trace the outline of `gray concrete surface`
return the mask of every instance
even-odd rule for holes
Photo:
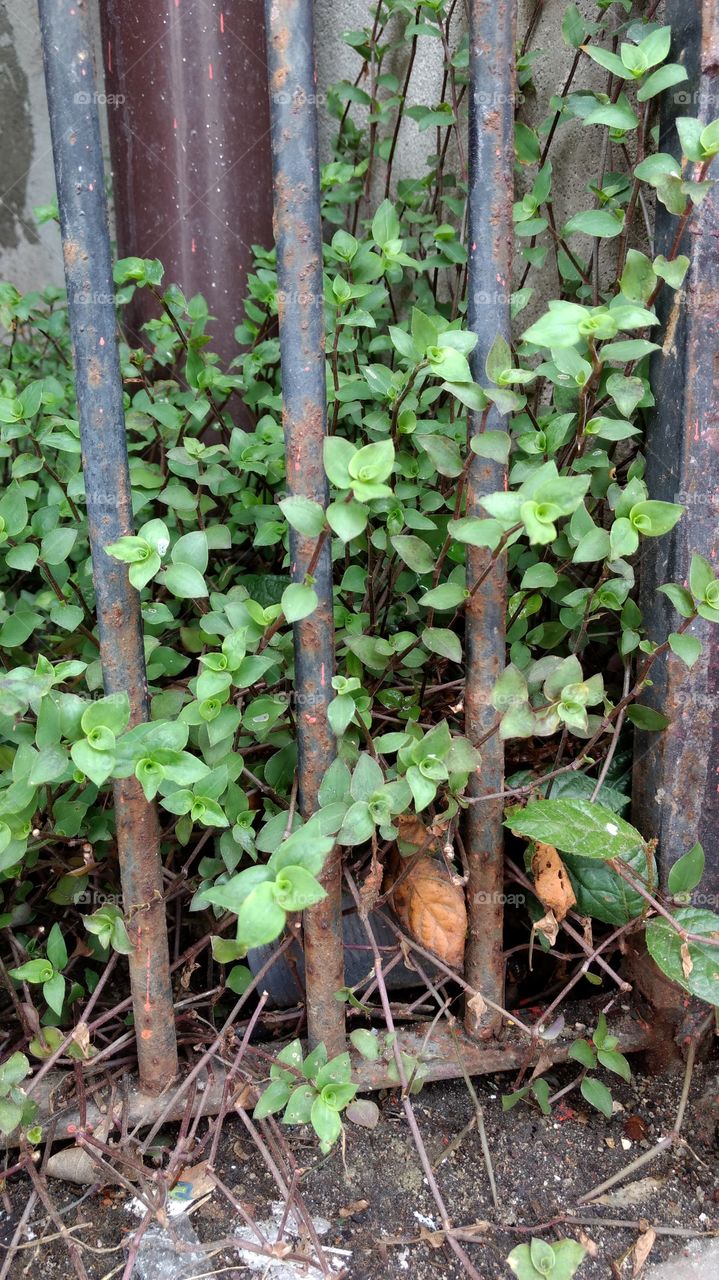
[[[716,1280],[719,1275],[719,1240],[715,1239],[708,1241],[696,1240],[688,1243],[686,1247],[664,1262],[654,1266],[649,1265],[643,1274],[643,1280]]]

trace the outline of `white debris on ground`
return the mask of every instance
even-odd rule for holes
[[[695,1240],[688,1242],[683,1249],[664,1262],[648,1267],[643,1274],[643,1280],[711,1280],[719,1275],[719,1240],[714,1239],[709,1241]]]
[[[270,1280],[302,1280],[316,1274],[316,1268],[293,1260],[269,1258],[265,1255],[240,1247],[238,1252],[243,1264],[253,1271],[260,1271]],[[258,1222],[258,1227],[265,1239],[273,1246],[280,1240],[280,1226],[285,1214],[285,1203],[277,1201],[271,1205],[271,1218]],[[291,1210],[287,1215],[281,1239],[296,1253],[301,1236],[306,1237],[306,1231]],[[334,1248],[324,1245],[323,1251],[333,1272],[339,1272],[345,1268],[352,1255],[352,1250]],[[248,1226],[243,1224],[235,1230],[236,1237],[258,1244],[258,1235]],[[319,1216],[313,1216],[312,1223],[319,1238],[326,1235],[331,1225],[328,1220]]]
[[[212,1264],[207,1255],[201,1248],[195,1249],[191,1246],[199,1245],[199,1240],[187,1216],[175,1217],[172,1228],[173,1235],[181,1240],[184,1249],[178,1250],[175,1239],[162,1227],[157,1224],[151,1225],[143,1235],[132,1275],[132,1280],[192,1280],[200,1274],[206,1280],[213,1280]],[[142,1206],[143,1215],[146,1209]]]

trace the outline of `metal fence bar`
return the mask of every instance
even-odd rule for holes
[[[671,338],[656,355],[653,380],[657,409],[648,433],[646,478],[651,496],[685,504],[685,514],[669,536],[648,539],[641,563],[641,598],[649,635],[660,641],[677,626],[678,616],[658,584],[687,581],[692,552],[698,552],[716,566],[719,561],[719,185],[715,186],[693,215],[681,249],[693,262],[682,292],[661,291],[657,304]],[[694,900],[697,906],[715,907],[719,890],[719,852],[716,838],[719,827],[719,627],[701,619],[691,629],[703,642],[703,654],[690,671],[670,653],[641,699],[669,716],[670,726],[660,734],[636,734],[634,777],[634,819],[644,835],[659,838],[658,861],[663,880],[674,861],[700,840],[706,853],[705,877]],[[666,20],[673,28],[672,60],[686,65],[690,79],[666,97],[659,150],[678,151],[675,117],[698,114],[705,123],[719,117],[719,11],[714,0],[691,6],[683,0],[667,0]],[[658,202],[655,252],[668,253],[676,234],[676,220]],[[714,160],[708,176],[719,180],[719,161]]]
[[[479,338],[472,356],[473,377],[480,383],[485,380],[485,358],[498,334],[509,340],[512,238],[515,18],[516,0],[470,0],[470,22],[468,282],[468,326]],[[503,803],[498,799],[469,805],[466,832],[469,878],[467,886],[469,921],[465,973],[469,985],[503,1005],[504,975],[503,948]],[[467,737],[477,744],[491,728],[495,717],[489,694],[505,664],[506,568],[501,556],[467,603],[465,712]],[[480,775],[472,780],[470,794],[476,797],[502,791],[504,775],[504,751],[497,733],[483,744]],[[476,457],[469,471],[466,514],[480,516],[479,496],[505,487],[505,471],[502,465]],[[467,1003],[465,1021],[469,1034],[490,1037],[497,1028],[497,1015]],[[469,547],[467,557],[467,583],[471,591],[489,565],[489,551]],[[484,421],[481,414],[471,413],[471,431],[506,429],[507,421],[493,408]]]
[[[139,596],[129,584],[126,567],[105,554],[104,547],[133,530],[122,386],[116,341],[116,320],[99,121],[86,4],[80,0],[38,0],[72,339],[102,667],[106,693],[127,691],[133,724],[148,718],[147,690]],[[154,806],[147,803],[135,778],[114,783],[118,854],[128,931],[134,947],[129,962],[141,1087],[155,1093],[169,1084],[177,1073],[177,1057],[157,819]]]
[[[305,496],[325,506],[329,496],[323,464],[323,444],[326,428],[325,342],[321,229],[312,0],[265,0],[273,166],[283,404],[288,494]],[[327,718],[334,664],[334,640],[331,547],[328,538],[316,555],[316,541],[289,531],[293,581],[303,581],[310,563],[319,605],[312,615],[294,625],[295,685],[300,810],[306,818],[315,810],[319,785],[335,754],[335,740]],[[321,877],[328,897],[304,913],[304,943],[309,1043],[324,1042],[331,1055],[344,1047],[344,1006],[335,999],[335,993],[344,983],[340,856],[336,847]]]

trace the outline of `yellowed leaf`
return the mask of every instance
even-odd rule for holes
[[[557,921],[561,922],[577,901],[565,867],[556,849],[550,845],[538,841],[532,859],[532,870],[536,894],[544,906],[552,912]]]

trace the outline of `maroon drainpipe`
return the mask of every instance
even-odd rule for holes
[[[212,348],[226,361],[238,354],[233,329],[243,320],[243,302],[252,244],[272,244],[272,184],[263,0],[152,0],[100,0],[107,112],[113,173],[118,256],[158,257],[166,267],[165,283],[177,282],[188,298],[202,292],[214,317]],[[130,341],[137,339],[139,326],[158,311],[148,290],[139,290],[128,314]]]

